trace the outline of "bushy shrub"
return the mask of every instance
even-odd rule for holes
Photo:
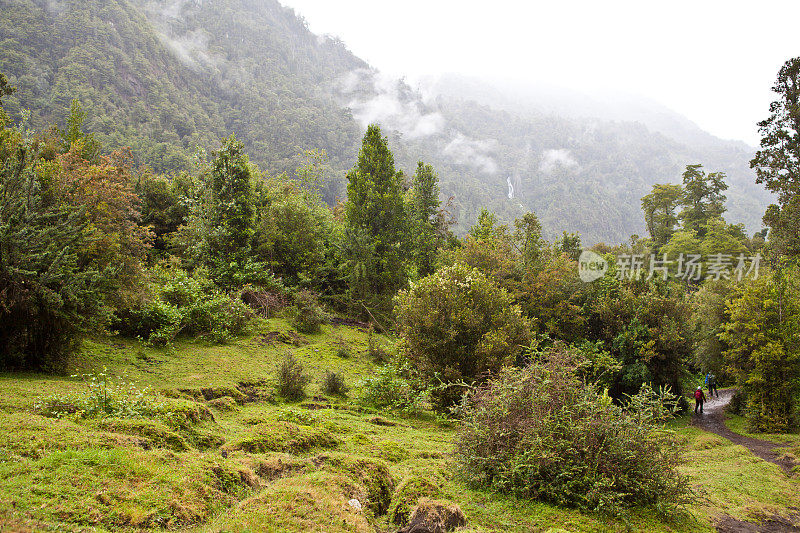
[[[218,289],[201,269],[191,275],[179,268],[157,266],[150,271],[150,292],[139,305],[122,310],[117,313],[117,327],[122,333],[141,337],[154,345],[163,346],[172,341],[178,334],[203,335],[213,342],[225,342],[243,330],[252,314],[246,305],[238,298],[232,298]]]
[[[258,314],[267,318],[271,318],[275,313],[288,306],[290,302],[290,300],[284,288],[279,288],[268,290],[258,287],[248,285],[239,291],[239,298]]]
[[[339,345],[336,349],[336,356],[340,358],[347,359],[352,356],[352,350],[346,345]]]
[[[298,331],[307,334],[318,333],[322,324],[328,322],[328,316],[322,309],[313,293],[306,290],[302,290],[295,295],[294,304],[288,311],[291,325]]]
[[[286,399],[291,400],[296,400],[305,397],[305,388],[311,379],[305,372],[302,363],[289,353],[285,358],[278,366],[277,371],[277,390],[280,395]]]
[[[733,395],[730,402],[726,408],[727,411],[737,415],[744,416],[746,411],[747,401],[747,397],[746,393],[738,389]]]
[[[514,362],[529,338],[528,326],[518,306],[513,305],[507,292],[497,287],[478,270],[461,265],[444,268],[412,285],[407,291],[401,291],[396,298],[399,331],[402,337],[402,351],[416,369],[437,385],[444,383],[472,382],[480,380],[488,373],[497,373],[504,365]],[[458,401],[463,391],[460,387],[437,387],[431,399],[438,411],[444,410]]]
[[[326,394],[344,396],[349,390],[341,373],[329,371],[327,371],[321,382],[320,389]]]
[[[407,364],[400,362],[379,367],[368,377],[359,382],[360,392],[358,398],[360,402],[373,407],[405,410],[409,410],[420,407],[425,400],[426,392],[420,384],[411,378]]]
[[[675,470],[680,461],[680,446],[672,432],[664,428],[663,422],[671,416],[675,398],[670,393],[656,393],[646,386],[622,406],[615,405],[609,397],[592,386],[586,385],[577,377],[577,353],[558,346],[538,360],[523,368],[506,368],[497,377],[478,389],[463,405],[463,419],[456,442],[455,456],[460,474],[472,485],[489,487],[524,498],[533,498],[580,509],[617,513],[627,507],[638,505],[652,505],[665,512],[687,502],[690,489],[686,479]]]

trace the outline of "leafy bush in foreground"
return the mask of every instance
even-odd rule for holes
[[[407,364],[398,361],[376,368],[374,372],[359,383],[360,392],[358,398],[361,403],[374,407],[406,410],[410,410],[418,407],[424,402],[426,391],[410,378]]]
[[[664,512],[688,501],[690,487],[675,468],[680,462],[680,448],[673,434],[662,426],[671,415],[669,406],[674,405],[674,397],[664,390],[660,395],[645,386],[622,407],[615,405],[608,396],[581,382],[574,371],[578,363],[576,353],[558,346],[543,356],[546,360],[533,362],[523,369],[506,368],[494,379],[476,391],[462,406],[463,420],[456,443],[455,455],[460,473],[471,485],[490,486],[499,491],[580,509],[616,513],[633,505],[651,505]]]
[[[33,407],[36,411],[44,416],[57,418],[74,416],[80,418],[105,418],[109,417],[124,418],[132,418],[143,417],[153,414],[158,410],[159,405],[155,404],[147,388],[141,389],[134,383],[126,380],[124,376],[112,377],[105,368],[102,372],[82,375],[80,377],[86,384],[86,389],[76,395],[61,395],[45,397],[37,401]]]

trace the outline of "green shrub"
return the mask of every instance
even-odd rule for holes
[[[335,355],[340,358],[347,359],[352,356],[352,350],[346,345],[339,345],[336,349]]]
[[[497,373],[504,365],[513,363],[529,340],[528,324],[506,291],[497,287],[478,270],[461,265],[444,268],[412,285],[408,290],[398,293],[396,304],[402,351],[416,369],[434,385],[478,381],[488,373]],[[437,410],[443,411],[458,401],[463,391],[462,387],[437,387],[430,398]]]
[[[145,338],[151,345],[162,346],[169,344],[178,334],[201,335],[216,343],[223,343],[242,331],[253,314],[248,306],[238,298],[232,298],[220,291],[203,270],[197,270],[191,275],[182,269],[157,266],[150,271],[149,295],[138,305],[118,311],[116,326],[121,333]]]
[[[744,416],[746,411],[747,401],[747,396],[745,392],[738,389],[733,395],[730,402],[726,408],[727,411],[737,415]]]
[[[360,392],[358,398],[360,402],[373,407],[410,410],[420,407],[425,400],[426,392],[416,381],[411,379],[408,367],[403,363],[398,363],[380,366],[368,377],[360,381],[359,386]]]
[[[374,332],[374,328],[370,327],[368,331],[368,356],[375,362],[381,364],[388,362],[390,358],[389,354],[383,346],[379,342]]]
[[[289,353],[282,362],[278,365],[277,372],[277,390],[279,395],[289,400],[296,400],[305,397],[305,388],[312,378],[305,374],[302,363]]]
[[[323,393],[331,395],[345,396],[349,389],[347,386],[341,373],[329,371],[326,371],[325,375],[322,380],[320,387]]]
[[[652,505],[664,511],[688,502],[691,484],[675,470],[680,461],[681,447],[673,433],[663,427],[663,422],[672,415],[666,405],[674,405],[674,396],[667,393],[656,394],[646,385],[622,407],[615,405],[608,396],[585,384],[576,375],[576,354],[562,347],[557,347],[522,369],[508,368],[473,394],[463,405],[463,419],[456,442],[455,456],[460,475],[471,485],[486,486],[520,497],[538,499],[585,510],[619,513],[625,508],[638,505]]]
[[[316,297],[309,291],[304,290],[297,293],[294,298],[295,304],[287,310],[292,327],[301,333],[310,334],[319,332],[322,324],[328,322],[328,315],[323,311],[318,302]]]

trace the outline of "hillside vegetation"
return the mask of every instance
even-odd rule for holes
[[[468,517],[467,531],[626,531],[715,531],[711,524],[721,513],[748,521],[763,514],[789,514],[800,493],[798,482],[786,478],[778,467],[755,458],[744,449],[679,422],[676,427],[688,460],[683,470],[699,494],[691,515],[667,521],[650,511],[634,511],[622,520],[469,488],[449,473],[456,427],[425,412],[376,411],[352,401],[360,395],[359,382],[376,371],[368,352],[368,333],[346,326],[323,326],[322,333],[296,337],[307,343],[297,347],[278,340],[274,332],[291,332],[286,320],[261,320],[249,334],[222,348],[195,341],[181,341],[171,350],[156,349],[120,338],[97,338],[87,342],[73,370],[80,374],[106,374],[114,386],[118,377],[135,384],[155,413],[137,418],[84,418],[67,413],[56,419],[36,408],[50,398],[66,400],[83,394],[90,386],[84,379],[30,374],[1,376],[0,425],[4,430],[0,445],[0,527],[7,531],[187,529],[194,531],[356,531],[393,530],[422,496],[457,503]],[[289,350],[297,356],[312,377],[307,399],[289,403],[274,393],[277,366]],[[326,370],[341,372],[352,389],[347,398],[325,395],[318,388]],[[353,351],[349,359],[335,355],[343,342]],[[365,505],[361,513],[346,503],[354,497]],[[127,393],[111,399],[138,398]]]
[[[442,84],[435,99],[425,98],[403,82],[385,78],[349,52],[339,40],[312,34],[294,12],[275,1],[219,0],[207,2],[124,0],[2,0],[0,12],[0,68],[19,90],[6,101],[6,110],[17,121],[30,109],[29,126],[39,130],[62,120],[76,96],[87,111],[86,127],[111,149],[131,146],[136,161],[162,173],[190,169],[196,149],[217,149],[217,140],[234,131],[256,164],[272,174],[293,171],[301,161],[298,154],[310,149],[325,150],[331,164],[323,197],[332,205],[344,192],[343,175],[357,152],[359,131],[374,121],[382,124],[401,167],[412,170],[420,158],[434,165],[440,174],[443,200],[452,196],[456,232],[463,235],[485,206],[507,223],[529,211],[537,212],[550,240],[564,230],[581,233],[586,243],[625,241],[629,235],[645,233],[638,212],[638,201],[654,183],[673,182],[686,165],[700,162],[727,173],[730,179],[729,208],[732,221],[745,224],[750,234],[761,228],[760,216],[769,200],[768,194],[755,186],[747,163],[753,152],[739,143],[726,143],[688,127],[683,135],[664,136],[656,125],[633,122],[637,114],[616,119],[564,115],[558,108],[534,108],[522,97],[488,98],[483,91],[468,91],[468,84]],[[509,180],[515,189],[509,199]]]

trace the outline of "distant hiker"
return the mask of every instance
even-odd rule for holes
[[[719,397],[717,389],[717,385],[716,378],[714,374],[708,374],[706,382],[709,393],[710,398],[714,396]]]
[[[695,410],[695,414],[697,414],[699,409],[700,414],[704,413],[703,412],[703,405],[706,399],[706,398],[703,392],[702,387],[698,386],[694,394],[694,397],[696,401]]]

